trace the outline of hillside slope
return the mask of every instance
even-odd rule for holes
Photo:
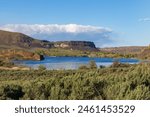
[[[114,47],[104,48],[100,48],[101,51],[106,52],[114,53],[121,54],[138,54],[142,52],[142,50],[143,50],[147,47],[145,46],[127,46],[123,47]]]
[[[13,32],[4,31],[0,30],[0,47],[3,48],[11,48],[12,50],[12,46],[14,48],[22,48],[26,49],[35,48],[49,48],[53,45],[49,42],[46,42],[34,39],[34,38],[28,36],[21,33]]]
[[[138,57],[142,59],[150,60],[150,46],[146,47],[148,48],[143,49],[141,53],[139,53]]]
[[[93,42],[85,41],[65,41],[55,42],[51,42],[44,40],[38,40],[21,33],[13,32],[4,31],[0,30],[0,48],[7,48],[11,49],[14,48],[29,49],[29,50],[39,48],[47,48],[45,49],[54,48],[61,48],[65,49],[82,50],[97,50]]]

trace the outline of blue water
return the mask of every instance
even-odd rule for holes
[[[80,68],[78,67],[82,65],[86,65],[90,62],[88,61],[94,60],[96,62],[97,66],[104,65],[102,66],[107,66],[111,65],[114,61],[118,61],[122,63],[126,63],[133,64],[139,63],[139,60],[135,59],[119,58],[121,59],[107,58],[97,58],[81,57],[50,57],[46,56],[44,60],[42,61],[25,60],[19,61],[14,61],[16,64],[23,65],[36,69],[37,69],[39,65],[43,65],[48,69],[76,69]]]

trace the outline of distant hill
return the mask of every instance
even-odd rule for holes
[[[142,52],[146,47],[147,46],[127,46],[123,47],[116,47],[102,48],[98,49],[103,52],[107,52],[121,54],[138,54]]]
[[[144,59],[150,60],[150,46],[148,46],[148,47],[142,50],[142,51],[138,56],[139,58]]]
[[[52,45],[52,43],[48,42],[41,41],[28,36],[21,33],[13,32],[4,31],[0,30],[0,47],[3,48],[12,48],[10,49],[15,48],[20,48],[29,49],[33,48],[31,49],[36,48],[50,48]]]
[[[68,41],[54,42],[50,42],[46,40],[38,40],[21,33],[13,32],[4,31],[0,30],[0,48],[12,48],[10,49],[15,48],[28,49],[32,50],[30,49],[41,48],[61,48],[66,49],[83,50],[96,50],[96,48],[93,42],[85,41]]]
[[[41,40],[35,39],[31,37],[21,33],[16,32],[12,32],[4,31],[0,30],[0,58],[6,58],[23,59],[27,59],[42,60],[43,58],[41,48],[42,50],[46,50],[50,53],[55,53],[56,51],[56,56],[58,53],[62,53],[62,51],[65,51],[65,49],[69,51],[69,53],[72,53],[76,51],[70,51],[73,50],[81,50],[81,52],[89,51],[94,52],[92,51],[96,52],[91,54],[97,55],[99,51],[100,52],[105,53],[105,55],[108,55],[109,53],[119,55],[117,56],[124,55],[133,55],[127,57],[136,57],[144,59],[150,59],[150,47],[142,46],[136,46],[118,47],[100,48],[98,49],[93,42],[87,41],[64,41],[54,42],[50,42],[46,40]],[[88,54],[89,53],[85,54],[88,55]],[[71,55],[73,54],[68,54]]]

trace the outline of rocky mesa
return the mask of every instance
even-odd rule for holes
[[[54,42],[50,42],[46,40],[41,40],[35,39],[24,34],[16,32],[12,32],[4,31],[0,30],[0,47],[3,48],[10,48],[8,49],[17,48],[33,50],[37,48],[44,48],[48,49],[53,48],[61,48],[65,49],[82,50],[97,50],[97,48],[96,48],[94,43],[93,42],[85,41],[64,41]]]
[[[12,32],[0,30],[0,58],[15,59],[25,59],[36,60],[40,60],[44,59],[43,55],[40,55],[34,52],[38,49],[47,49],[47,50],[55,48],[62,49],[76,50],[91,51],[97,51],[98,49],[96,48],[94,43],[89,41],[66,41],[52,42],[45,40],[41,40],[35,39],[31,37],[21,33],[16,32]]]
[[[74,50],[84,50],[93,51],[98,49],[96,48],[94,43],[89,41],[61,41],[59,42],[54,42],[54,47],[57,48],[69,49]]]

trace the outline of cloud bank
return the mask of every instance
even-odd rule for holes
[[[38,39],[44,40],[55,41],[65,41],[63,40],[71,41],[69,40],[91,41],[95,42],[96,46],[98,46],[100,47],[106,44],[112,43],[114,41],[112,40],[111,39],[111,34],[114,32],[110,29],[105,27],[100,27],[88,25],[84,25],[70,24],[63,25],[53,24],[44,25],[38,24],[29,25],[27,24],[8,24],[6,25],[0,26],[0,29],[3,30],[15,32],[20,32]]]

